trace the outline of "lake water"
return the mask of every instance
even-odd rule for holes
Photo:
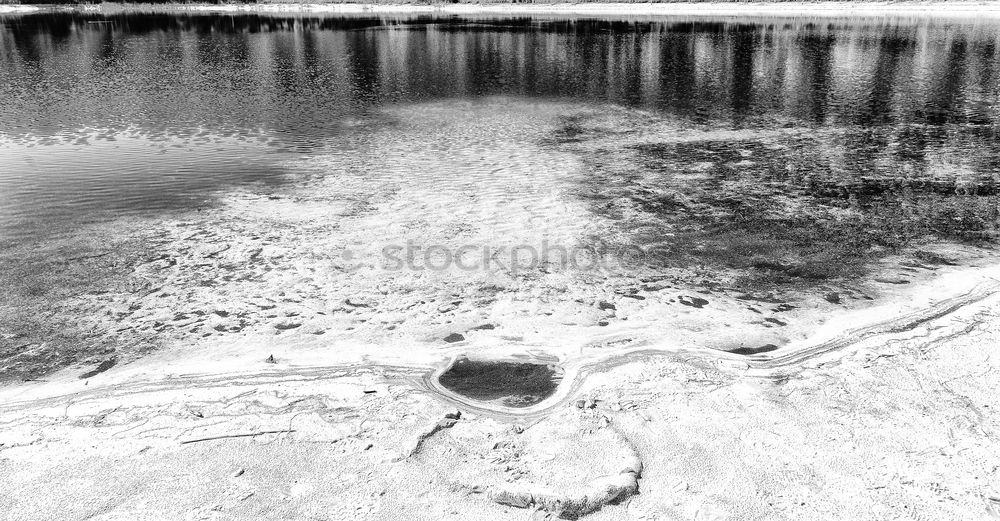
[[[546,302],[598,302],[608,293],[651,304],[667,273],[686,287],[717,288],[721,283],[735,292],[785,285],[827,286],[858,301],[868,296],[832,286],[863,275],[880,259],[899,254],[928,269],[955,261],[932,246],[994,247],[1000,184],[1000,23],[927,19],[655,19],[620,21],[583,18],[288,17],[215,15],[42,13],[0,16],[0,242],[5,250],[3,285],[20,318],[0,320],[4,359],[60,336],[120,344],[118,325],[94,322],[103,313],[131,323],[145,343],[162,342],[167,319],[131,300],[140,288],[196,288],[162,310],[251,297],[233,282],[263,276],[282,296],[300,283],[319,308],[346,298],[354,317],[384,305],[407,320],[327,324],[322,329],[377,342],[391,334],[421,338],[459,330],[432,315],[487,309],[507,291]],[[415,277],[372,271],[379,250],[412,244],[440,249],[411,272],[464,255],[496,261],[495,248],[576,248],[642,257],[623,264],[626,279],[556,281],[558,268],[533,265],[505,281]],[[39,268],[49,257],[29,258],[24,251],[96,239],[94,229],[137,222],[149,234],[128,259],[103,251],[75,252],[70,259],[117,259],[100,266]],[[194,337],[228,334],[279,316],[270,312],[201,330],[185,317],[172,319]],[[77,322],[76,334],[35,312],[56,302]],[[662,304],[700,311],[709,300],[687,294],[662,298]],[[584,324],[554,304],[532,331],[545,331],[547,320]],[[112,287],[94,273],[103,269],[143,279]],[[754,346],[734,342],[725,349],[772,349],[785,340],[764,336]],[[58,363],[41,348],[22,357],[42,365]],[[524,311],[509,302],[495,312],[501,319]],[[613,317],[586,315],[595,327],[614,326]],[[317,256],[327,263],[307,268],[291,262]],[[290,311],[278,331],[299,328]],[[787,318],[772,318],[760,328],[786,326]],[[81,304],[87,295],[121,301]],[[406,315],[424,304],[434,308],[425,315]],[[270,264],[260,270],[252,264],[271,253]],[[189,231],[173,233],[174,217]]]
[[[8,240],[83,222],[204,203],[215,190],[242,183],[279,181],[286,157],[330,147],[355,132],[354,122],[380,107],[444,100],[474,100],[500,96],[526,100],[618,105],[645,110],[685,125],[757,131],[788,127],[838,130],[836,157],[804,158],[822,162],[819,182],[832,170],[837,177],[956,178],[970,180],[987,196],[998,173],[997,123],[1000,116],[1000,29],[996,24],[935,21],[789,19],[785,20],[701,21],[663,19],[650,21],[432,18],[428,17],[276,18],[264,16],[218,16],[40,14],[0,18],[0,228]],[[689,151],[696,156],[726,151]]]

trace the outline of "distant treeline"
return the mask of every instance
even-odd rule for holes
[[[473,4],[555,4],[578,3],[745,3],[803,2],[803,0],[762,0],[758,2],[743,0],[436,0],[432,1],[426,0],[261,0],[202,0],[198,1],[178,0],[147,0],[127,2],[102,2],[98,0],[0,0],[0,5],[49,5],[53,4],[70,5],[87,5],[107,3],[122,5],[137,4],[212,4],[217,5],[238,4],[359,4],[396,5],[432,5],[452,3]],[[962,0],[916,0],[916,2],[937,3]],[[810,3],[841,2],[845,0],[806,0]]]

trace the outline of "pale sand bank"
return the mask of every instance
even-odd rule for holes
[[[402,519],[525,519],[537,506],[518,508],[526,490],[539,499],[576,497],[595,486],[625,480],[639,470],[638,492],[588,515],[587,519],[887,519],[901,511],[913,511],[928,519],[988,519],[1000,512],[997,419],[1000,359],[991,350],[1000,340],[996,321],[1000,300],[994,295],[905,331],[882,332],[803,366],[757,374],[689,352],[651,356],[593,374],[573,395],[589,398],[582,409],[570,401],[552,410],[545,418],[522,421],[499,414],[471,414],[403,381],[419,374],[405,368],[350,365],[331,367],[261,366],[255,374],[216,365],[219,374],[179,375],[132,382],[66,382],[70,395],[0,404],[0,476],[5,484],[0,506],[13,519],[243,519],[247,518]]]

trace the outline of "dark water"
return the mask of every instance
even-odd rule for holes
[[[498,402],[504,406],[518,408],[537,404],[554,394],[562,379],[562,370],[557,367],[534,363],[499,361],[478,361],[460,357],[438,380],[443,386],[453,392],[477,400],[491,402]]]
[[[391,18],[278,18],[262,16],[219,16],[38,14],[0,17],[0,232],[6,241],[101,219],[205,204],[216,190],[251,183],[281,182],[285,159],[330,147],[383,105],[496,96],[631,107],[704,128],[763,130],[785,128],[840,129],[833,152],[811,149],[807,167],[821,173],[804,183],[814,196],[854,198],[881,194],[917,172],[917,192],[972,195],[989,220],[1000,170],[997,133],[1000,111],[1000,25],[939,21],[847,20],[647,21]],[[674,159],[740,155],[747,147],[712,144],[701,146],[648,146],[637,151],[648,168],[668,167]],[[769,170],[755,173],[718,171],[718,179],[746,174],[775,179],[775,164],[801,160],[800,147],[770,153]],[[677,202],[661,195],[645,201],[633,184],[619,192],[657,213]],[[926,173],[943,170],[944,180]],[[731,209],[733,201],[715,201]]]

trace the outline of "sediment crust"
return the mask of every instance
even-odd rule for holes
[[[638,481],[641,477],[643,465],[640,455],[630,440],[612,425],[608,425],[619,445],[626,448],[626,454],[621,463],[621,471],[617,474],[603,476],[592,480],[582,487],[566,491],[553,491],[543,487],[519,486],[501,486],[488,489],[486,494],[491,500],[500,504],[522,508],[535,507],[563,518],[574,519],[598,510],[606,505],[623,499],[631,495],[639,493]]]

